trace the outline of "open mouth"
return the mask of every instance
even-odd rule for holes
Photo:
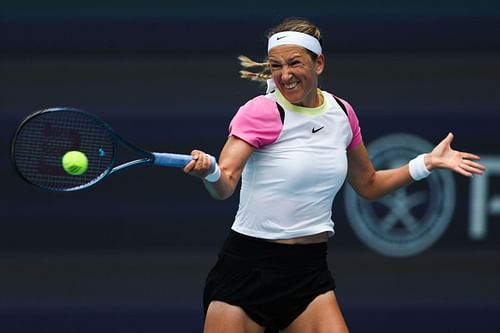
[[[284,84],[284,87],[287,89],[291,89],[295,88],[298,84],[298,82],[291,82],[293,83]]]

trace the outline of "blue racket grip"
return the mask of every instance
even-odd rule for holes
[[[165,153],[161,153],[153,152],[154,159],[153,163],[154,165],[172,167],[177,167],[182,168],[192,160],[192,155],[183,154]],[[217,163],[215,157],[210,155],[211,166],[210,167],[209,173],[212,173],[215,169]]]

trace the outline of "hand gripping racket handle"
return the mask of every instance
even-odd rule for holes
[[[177,167],[182,168],[192,160],[192,156],[190,155],[183,154],[165,153],[161,153],[153,152],[154,160],[153,164],[158,166]],[[211,173],[215,170],[217,163],[215,157],[210,155],[211,164],[210,168],[209,173]]]

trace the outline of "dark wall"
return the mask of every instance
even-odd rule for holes
[[[373,332],[373,327],[393,331],[498,331],[500,303],[500,250],[499,147],[500,7],[488,2],[423,2],[401,5],[398,0],[379,5],[367,2],[301,6],[274,2],[261,8],[251,5],[194,1],[173,5],[166,2],[106,2],[88,1],[83,5],[57,1],[48,3],[1,4],[0,21],[0,143],[4,150],[0,157],[0,262],[0,325],[15,331],[86,332],[105,327],[107,331],[134,332],[176,331],[183,332],[201,331],[202,319],[200,300],[204,278],[230,226],[238,203],[237,195],[221,203],[210,198],[199,181],[177,170],[154,167],[137,168],[108,178],[91,189],[72,193],[47,193],[28,186],[15,174],[8,155],[10,140],[18,123],[33,111],[55,106],[73,106],[97,114],[127,140],[149,150],[188,153],[195,147],[217,155],[225,142],[229,121],[242,102],[264,91],[259,85],[239,79],[237,57],[241,53],[258,59],[265,57],[265,31],[287,16],[306,16],[323,29],[327,69],[321,81],[322,87],[350,101],[360,120],[366,145],[393,133],[411,134],[434,144],[453,130],[457,149],[474,151],[486,157],[490,171],[478,192],[476,180],[451,175],[455,198],[447,227],[434,243],[408,256],[382,254],[374,250],[356,234],[344,191],[339,192],[333,208],[337,234],[330,242],[331,265],[339,286],[338,293],[347,318],[354,332]],[[487,226],[480,238],[469,229],[478,226]],[[478,202],[484,206],[483,215],[470,213]],[[429,194],[442,189],[428,187]]]

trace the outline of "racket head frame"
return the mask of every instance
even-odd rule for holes
[[[127,141],[120,136],[105,122],[96,116],[80,109],[68,107],[55,107],[41,110],[28,115],[18,126],[11,140],[10,151],[11,162],[19,176],[28,183],[44,190],[53,191],[61,191],[66,192],[80,190],[87,188],[95,184],[112,174],[135,166],[146,164],[152,164],[160,166],[173,167],[184,167],[192,159],[191,155],[168,153],[149,152]],[[28,125],[35,119],[39,119],[59,112],[63,112],[70,113],[71,117],[78,118],[78,116],[73,117],[72,114],[77,114],[83,119],[90,122],[92,126],[97,126],[97,136],[103,136],[107,144],[106,153],[103,153],[108,161],[105,168],[99,169],[96,175],[84,182],[78,183],[75,182],[74,186],[62,186],[56,187],[38,182],[36,175],[32,177],[28,176],[20,170],[16,157],[17,147],[16,143],[19,136]],[[131,151],[142,157],[116,165],[116,146],[122,146]],[[62,168],[60,164],[63,152],[58,155],[59,161],[53,156],[52,164],[59,164],[57,172],[60,176],[72,180],[70,175],[62,173]],[[72,124],[73,119],[63,124],[56,124],[55,128],[60,125],[62,129],[68,131],[68,124]],[[210,156],[212,164],[210,172],[214,171],[217,163],[216,159],[212,156]],[[69,129],[75,131],[80,137],[79,127],[74,124]],[[50,141],[50,138],[43,136],[39,140],[46,140]],[[30,147],[23,147],[19,150],[31,150]],[[25,153],[24,158],[29,159],[29,154]],[[30,170],[28,174],[34,174]],[[86,137],[92,136],[87,133]],[[95,157],[94,152],[90,155]]]
[[[121,137],[104,121],[92,114],[77,108],[67,107],[55,107],[37,111],[27,116],[18,126],[12,137],[10,147],[10,155],[13,166],[19,176],[28,183],[44,190],[53,191],[60,191],[64,192],[80,190],[94,185],[109,175],[133,166],[142,164],[153,163],[154,159],[153,154],[138,147],[125,140]],[[65,112],[76,113],[98,125],[101,129],[103,133],[105,132],[109,138],[112,149],[106,152],[109,156],[109,162],[106,167],[97,176],[92,178],[87,182],[73,186],[65,187],[54,187],[45,185],[35,181],[21,171],[18,165],[16,157],[17,138],[34,119],[41,119],[38,117],[44,117],[57,112]],[[116,160],[116,148],[118,143],[140,154],[142,158],[134,160],[115,166]]]

